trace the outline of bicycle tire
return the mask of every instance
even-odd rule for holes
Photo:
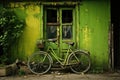
[[[52,59],[50,55],[46,52],[43,51],[39,51],[35,53],[30,56],[28,60],[28,67],[32,73],[37,74],[43,74],[47,73],[50,69],[52,64]]]
[[[90,68],[91,64],[90,55],[89,54],[85,52],[80,50],[78,50],[74,51],[69,57],[68,60],[68,64],[70,64],[70,68],[74,73],[78,73],[78,74],[87,72]]]

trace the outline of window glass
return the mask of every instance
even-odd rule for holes
[[[72,37],[72,23],[73,21],[72,10],[62,10],[62,38],[65,39],[71,39]]]
[[[72,18],[72,10],[62,10],[62,23],[71,23],[73,19]]]
[[[55,26],[47,26],[47,38],[50,39],[58,37],[57,36],[57,27]]]
[[[46,27],[47,25],[46,29],[47,27],[47,39],[50,39],[58,37],[57,36],[57,26],[55,25],[57,22],[57,10],[51,9],[47,9],[47,22]]]
[[[72,26],[70,25],[66,25],[62,26],[62,38],[64,39],[68,39],[72,38]]]
[[[57,10],[52,9],[48,9],[47,12],[47,23],[52,23],[57,22]]]

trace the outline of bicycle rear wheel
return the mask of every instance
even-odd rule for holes
[[[51,68],[52,60],[51,56],[46,52],[42,51],[39,51],[35,53],[29,57],[28,62],[28,67],[30,70],[32,72],[36,74],[43,74],[47,73],[50,69]]]
[[[70,69],[75,73],[84,73],[88,71],[90,69],[91,63],[89,54],[83,51],[77,50],[75,51],[70,55],[68,59],[68,63],[70,64]]]

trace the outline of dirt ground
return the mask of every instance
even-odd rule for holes
[[[4,77],[0,77],[0,80],[120,80],[120,73],[111,73],[97,74],[80,74],[68,73],[64,73],[55,72],[51,73],[42,75],[37,75],[33,74],[29,75],[13,76]]]

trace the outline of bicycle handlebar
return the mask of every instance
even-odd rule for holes
[[[43,42],[47,42],[45,41],[50,42],[54,42],[54,43],[59,39],[56,38],[51,39],[43,40]],[[73,46],[75,43],[71,41],[72,42],[62,42],[67,44]]]

